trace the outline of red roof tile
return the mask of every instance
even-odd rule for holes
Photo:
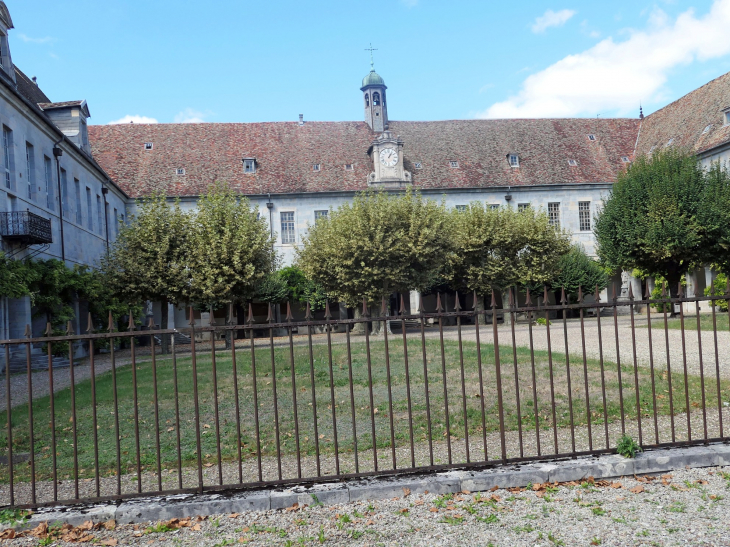
[[[365,190],[367,177],[372,170],[372,160],[367,154],[368,147],[377,135],[363,122],[285,122],[281,123],[217,124],[125,124],[88,127],[94,157],[120,186],[133,198],[163,189],[168,195],[199,195],[214,181],[226,181],[243,194]],[[624,165],[622,156],[632,157],[637,135],[638,119],[519,119],[515,120],[475,120],[424,122],[390,122],[390,131],[404,140],[405,167],[412,172],[414,186],[426,188],[450,188],[548,184],[613,182]],[[243,173],[242,158],[257,158],[256,174]],[[509,168],[506,155],[514,152],[520,156],[520,168]],[[451,168],[448,161],[459,161],[459,168]],[[321,164],[320,172],[313,172],[312,165]],[[176,175],[177,168],[185,168],[185,175]],[[153,143],[153,150],[144,150],[147,142]],[[353,164],[353,171],[345,170],[345,164]],[[577,160],[577,166],[568,165],[570,159]],[[422,169],[415,169],[414,162],[421,162]],[[595,141],[588,140],[589,133],[597,136]]]

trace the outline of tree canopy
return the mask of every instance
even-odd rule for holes
[[[422,198],[419,192],[408,189],[403,193],[395,194],[384,191],[367,191],[356,195],[352,203],[347,203],[330,212],[329,217],[320,219],[310,228],[297,255],[298,264],[310,280],[320,285],[326,293],[350,306],[358,306],[364,297],[371,305],[379,305],[382,298],[394,292],[403,292],[422,289],[433,284],[449,261],[452,250],[452,240],[445,206]]]
[[[520,211],[507,207],[494,209],[479,202],[474,202],[464,211],[454,210],[451,214],[452,235],[454,242],[454,252],[451,256],[449,275],[453,287],[476,292],[481,295],[491,294],[492,288],[503,289],[517,284],[546,283],[556,276],[558,260],[570,249],[569,235],[550,225],[547,215],[543,212],[529,207]]]
[[[703,208],[708,206],[706,186],[707,175],[692,152],[668,149],[648,157],[640,157],[620,175],[595,224],[594,230],[600,259],[612,270],[629,270],[637,268],[655,276],[660,275],[667,279],[672,293],[676,294],[681,276],[692,266],[706,262],[712,253],[712,245],[708,238],[708,231],[702,220]]]
[[[726,274],[730,274],[730,174],[726,168],[717,162],[707,170],[706,175],[705,193],[702,207],[700,211],[700,221],[706,232],[707,241],[705,262],[716,266]]]
[[[601,264],[587,255],[582,247],[577,245],[572,245],[569,251],[558,260],[557,267],[557,276],[548,284],[554,289],[565,289],[566,295],[572,303],[577,301],[579,288],[583,289],[584,296],[592,294],[596,288],[600,291],[607,287],[609,280],[609,276]]]

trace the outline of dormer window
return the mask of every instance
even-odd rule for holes
[[[671,146],[674,142],[674,138],[670,138],[670,140],[666,143],[666,147],[667,147]]]
[[[186,174],[185,169],[186,168],[177,168],[176,171],[176,175],[183,176]]]
[[[591,141],[596,141],[596,136],[593,134],[588,134],[588,139]]]
[[[712,126],[712,124],[710,124],[706,126],[703,131],[702,134],[706,134],[707,133],[711,130]],[[730,113],[726,113],[725,116],[725,124],[726,124],[730,123],[730,122],[727,117]]]
[[[724,112],[723,121],[724,125],[730,125],[730,109],[726,109]]]
[[[145,143],[144,144],[144,150],[147,151],[153,150],[153,143],[151,142],[147,142]]]
[[[315,172],[319,172],[321,170],[321,166],[318,162],[317,164],[313,164],[313,171]]]
[[[508,156],[508,160],[510,167],[514,167],[515,168],[519,167],[519,156],[516,154],[509,154]]]
[[[414,164],[413,164],[415,169],[422,169],[422,162],[414,162]]]
[[[630,162],[630,158],[627,156],[623,156],[622,155],[621,160],[624,163],[628,163]]]
[[[345,164],[345,170],[349,171],[353,171],[354,169],[354,165],[352,164]]]
[[[244,173],[251,174],[255,173],[256,171],[256,159],[254,158],[245,158],[241,161],[243,161],[243,165]]]
[[[449,161],[449,166],[452,168],[458,168],[459,166],[458,161]]]
[[[568,162],[569,165],[572,166],[576,166],[578,165],[577,161],[573,159],[569,159]]]

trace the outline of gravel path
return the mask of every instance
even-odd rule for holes
[[[730,546],[730,529],[727,525],[728,500],[730,483],[725,477],[730,468],[683,469],[657,477],[624,478],[596,483],[551,485],[549,491],[542,485],[527,489],[500,490],[480,494],[466,493],[439,497],[429,494],[332,506],[304,507],[239,514],[226,514],[183,521],[184,527],[166,532],[158,523],[119,526],[81,532],[100,545],[217,546],[240,544],[293,546],[297,545],[430,546],[473,545],[498,547],[513,546],[622,546],[633,545],[672,546]],[[38,536],[12,540],[12,545],[37,546]],[[163,523],[174,529],[179,523],[168,522]],[[55,545],[73,545],[59,540]]]

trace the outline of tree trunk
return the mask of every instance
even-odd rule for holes
[[[169,313],[167,301],[162,300],[161,305],[161,324],[160,326],[161,330],[167,330],[169,324],[168,317]],[[164,334],[161,337],[161,354],[170,354],[170,335]]]
[[[667,283],[671,299],[675,299],[679,297],[679,285],[681,281],[683,273],[676,268],[672,268],[667,274]],[[674,318],[677,314],[675,305],[672,305],[670,310],[672,318],[673,316]],[[679,304],[680,307],[683,304]]]
[[[360,323],[355,323],[353,324],[350,332],[353,334],[359,334],[364,335],[366,332],[366,328],[368,328],[368,324],[365,322]],[[362,311],[360,307],[356,305],[353,309],[354,309],[354,319],[362,319]]]

